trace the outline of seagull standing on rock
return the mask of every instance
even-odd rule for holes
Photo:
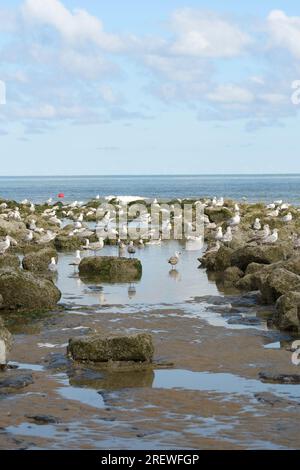
[[[0,255],[4,255],[6,251],[10,248],[11,242],[10,237],[7,235],[5,239],[5,240],[0,242]]]
[[[57,270],[57,266],[56,259],[53,257],[52,256],[50,264],[48,266],[48,270],[52,272],[56,272]]]
[[[268,224],[264,225],[263,229],[259,231],[257,231],[255,235],[252,239],[248,240],[248,243],[252,242],[256,242],[258,243],[260,242],[271,234],[271,232]]]
[[[233,216],[231,220],[230,218],[229,225],[232,227],[236,227],[240,224],[241,220],[240,214],[239,211],[236,211],[234,217]]]
[[[278,229],[274,229],[271,234],[263,239],[262,242],[264,244],[273,244],[277,242],[278,240]]]
[[[217,232],[215,236],[215,240],[217,241],[221,241],[223,238],[223,236],[222,227],[218,227]]]
[[[260,219],[258,218],[256,218],[254,223],[253,225],[253,229],[257,231],[261,230],[261,226]]]
[[[222,239],[222,242],[225,243],[230,243],[232,240],[233,239],[231,227],[229,226],[226,231]]]
[[[292,221],[293,219],[293,217],[290,211],[289,213],[285,215],[282,219],[283,222],[288,223]]]

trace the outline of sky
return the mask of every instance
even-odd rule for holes
[[[300,6],[297,0],[264,1],[216,0],[152,0],[148,2],[132,0],[0,0],[0,176],[15,175],[195,174],[270,173],[300,173],[299,145],[300,100],[291,99],[300,89]]]

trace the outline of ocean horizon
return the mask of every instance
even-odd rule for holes
[[[110,195],[129,195],[150,198],[181,198],[222,197],[240,200],[246,199],[250,202],[269,202],[275,199],[280,199],[295,204],[300,204],[300,174],[229,174],[219,175],[215,174],[191,175],[176,174],[164,175],[127,175],[66,175],[0,176],[0,198],[20,201],[24,199],[28,199],[34,202],[41,202],[47,200],[51,197],[55,200],[58,194],[64,192],[66,201],[79,200],[85,201],[95,198],[98,194],[103,197]]]

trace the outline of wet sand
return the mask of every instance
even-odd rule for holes
[[[141,282],[134,285],[99,285],[81,280],[69,263],[73,255],[60,255],[57,284],[63,293],[62,302],[64,309],[42,315],[15,317],[8,319],[8,325],[16,340],[10,359],[19,369],[6,372],[7,376],[28,371],[32,375],[33,383],[17,391],[0,396],[0,449],[210,449],[286,449],[299,448],[300,386],[261,382],[258,374],[263,371],[295,374],[300,370],[291,363],[291,353],[288,349],[293,339],[288,335],[267,327],[268,310],[254,305],[250,298],[242,301],[233,296],[225,297],[207,277],[205,271],[197,269],[199,252],[185,252],[176,272],[171,273],[166,260],[174,250],[176,241],[159,246],[148,247],[138,252],[137,256],[142,260],[144,270]],[[108,371],[68,363],[65,358],[66,346],[70,337],[85,334],[94,330],[106,332],[133,332],[144,331],[152,333],[155,345],[155,360],[158,364],[173,363],[172,367],[162,368],[156,365],[152,368]],[[259,320],[254,325],[229,324],[228,319],[235,315]],[[50,421],[40,425],[36,418],[42,414]],[[113,253],[115,248],[105,247],[106,253]]]

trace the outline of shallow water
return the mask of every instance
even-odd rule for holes
[[[178,249],[185,250],[176,241],[164,242],[161,246],[147,246],[138,250],[136,256],[141,260],[143,267],[142,279],[138,283],[122,284],[118,283],[114,284],[90,282],[79,276],[77,268],[70,266],[75,254],[65,255],[59,255],[59,273],[57,284],[63,294],[62,302],[84,305],[108,305],[125,304],[134,305],[139,304],[156,305],[164,303],[173,304],[181,302],[198,295],[217,295],[218,291],[214,283],[207,281],[207,276],[203,270],[197,269],[199,265],[197,258],[201,255],[201,251],[184,251],[177,269],[171,269],[167,261]],[[107,246],[101,251],[101,255],[107,255],[118,256],[118,247]]]
[[[267,313],[262,314],[253,303],[244,301],[239,308],[233,297],[228,300],[198,267],[197,259],[202,252],[187,252],[181,245],[182,257],[176,273],[170,271],[167,259],[178,247],[177,242],[168,242],[158,246],[148,246],[136,252],[143,265],[142,280],[134,285],[98,283],[81,280],[75,268],[69,265],[75,254],[59,254],[57,285],[62,291],[62,302],[66,310],[31,319],[21,316],[16,324],[15,343],[10,361],[22,372],[33,374],[33,384],[6,396],[0,396],[0,448],[53,449],[172,449],[176,448],[195,449],[273,449],[299,448],[300,385],[285,385],[261,382],[259,372],[268,370],[279,373],[297,373],[298,369],[291,364],[291,354],[288,348],[292,339],[289,335],[267,328]],[[141,370],[100,370],[86,366],[76,367],[65,360],[66,346],[70,337],[88,334],[95,331],[110,333],[148,332],[153,335],[155,346],[155,365]],[[228,324],[232,306],[241,317],[258,318],[260,323],[253,325]],[[57,423],[40,425],[27,417],[33,415],[45,415],[56,418]],[[105,247],[102,254],[115,254],[117,248]]]

